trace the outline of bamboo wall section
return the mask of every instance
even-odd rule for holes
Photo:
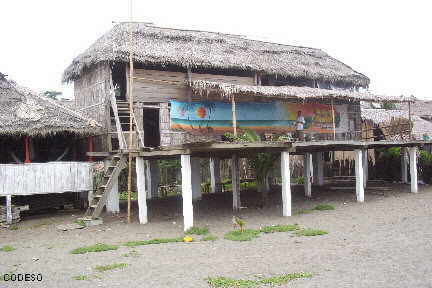
[[[46,163],[14,164],[0,164],[0,196],[11,195],[25,195],[72,192],[80,192],[93,190],[93,179],[91,163],[85,162],[50,162]]]

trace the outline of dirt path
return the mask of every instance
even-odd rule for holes
[[[134,248],[121,247],[115,251],[74,255],[68,253],[71,249],[96,243],[119,244],[132,240],[143,240],[160,237],[178,237],[182,232],[181,206],[175,199],[151,202],[150,207],[150,221],[148,225],[124,224],[124,215],[114,217],[107,216],[104,225],[80,230],[60,231],[56,229],[57,225],[71,222],[80,215],[78,211],[31,217],[20,223],[17,231],[0,230],[0,246],[11,245],[18,249],[11,252],[0,252],[0,273],[15,271],[15,273],[38,272],[43,273],[43,281],[39,283],[18,283],[0,282],[0,287],[202,287],[209,287],[203,279],[210,276],[223,276],[237,278],[253,278],[257,275],[269,276],[302,271],[314,273],[312,278],[290,282],[286,287],[432,287],[432,188],[423,185],[418,194],[407,193],[408,186],[395,185],[394,190],[383,195],[366,194],[366,201],[363,205],[355,202],[354,191],[314,191],[314,198],[310,200],[304,198],[300,189],[294,192],[293,211],[310,208],[321,203],[332,203],[337,209],[332,211],[320,211],[288,217],[280,217],[279,192],[273,194],[272,205],[265,209],[256,209],[253,195],[243,197],[245,204],[250,208],[242,210],[242,215],[246,220],[248,228],[258,228],[264,225],[297,223],[304,227],[327,230],[329,235],[313,237],[293,237],[288,233],[265,234],[250,242],[234,242],[223,239],[223,234],[231,229],[230,195],[216,195],[197,204],[195,213],[197,226],[207,226],[219,239],[213,242],[178,243],[142,246]],[[93,271],[95,266],[114,263],[129,263],[124,270],[113,270],[102,273]],[[72,280],[75,275],[88,275],[90,280]],[[137,257],[123,257],[132,250],[138,253]]]

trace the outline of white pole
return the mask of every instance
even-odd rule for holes
[[[290,179],[291,175],[290,176],[289,156],[289,152],[281,152],[281,167],[282,189],[282,212],[283,216],[290,216],[292,215],[292,211],[291,194]]]
[[[238,155],[233,153],[232,158],[231,168],[232,176],[232,183],[233,203],[233,210],[235,211],[239,209],[241,205],[239,183],[239,162]]]
[[[198,158],[193,157],[192,159],[191,157],[191,173],[192,179],[191,177],[192,185],[192,196],[193,200],[199,200],[202,198],[201,183],[201,174],[200,172],[201,168],[200,163],[200,159]]]
[[[193,226],[193,214],[192,191],[192,186],[191,163],[191,155],[182,154],[181,157],[182,184],[182,193],[183,207],[184,227],[184,231],[186,231]]]
[[[310,153],[305,153],[304,158],[304,184],[305,196],[310,198],[312,196],[311,193],[311,189],[312,175],[311,171],[312,165],[312,154]]]
[[[6,221],[8,225],[12,224],[12,219],[13,221],[12,214],[12,204],[11,195],[7,195],[6,198]]]
[[[211,184],[211,193],[221,192],[219,188],[218,184],[220,184],[220,160],[217,158],[212,157],[211,159],[210,157],[210,164]]]
[[[412,193],[416,193],[418,192],[418,188],[417,169],[417,147],[410,147],[409,150],[410,166],[411,186],[411,191]]]
[[[146,187],[146,183],[144,159],[141,157],[136,157],[136,166],[137,184],[138,202],[139,216],[139,220],[140,224],[144,224],[148,223],[148,210],[147,206]]]
[[[363,181],[365,189],[366,188],[368,179],[368,150],[366,149],[365,148],[362,152],[362,157],[363,157],[362,161],[364,173]]]
[[[362,150],[358,149],[357,149],[353,152],[355,152],[355,164],[356,184],[356,190],[357,202],[364,202],[364,179],[363,181],[364,173],[362,161],[363,159],[362,154]]]
[[[401,176],[402,183],[407,184],[408,182],[408,157],[407,148],[403,147],[401,149],[401,166],[402,172],[401,171],[402,178]]]

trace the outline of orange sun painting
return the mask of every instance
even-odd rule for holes
[[[197,108],[196,112],[196,116],[202,119],[205,118],[206,114],[206,110],[205,107],[201,106],[202,107]]]

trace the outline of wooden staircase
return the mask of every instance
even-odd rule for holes
[[[83,218],[88,220],[95,219],[99,217],[103,209],[106,204],[108,197],[113,187],[114,181],[113,179],[117,178],[122,169],[126,167],[126,156],[121,154],[117,154],[112,157],[110,162],[108,166],[105,170],[102,185],[99,186],[95,192],[92,200],[89,204],[89,206]]]

